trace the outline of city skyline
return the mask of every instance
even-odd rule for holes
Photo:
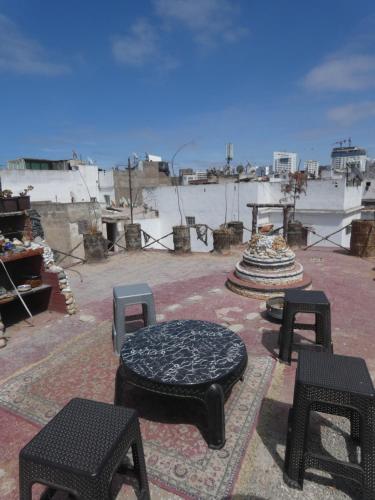
[[[219,0],[184,1],[180,0],[153,0],[140,2],[116,1],[109,7],[95,0],[84,6],[71,0],[54,5],[39,1],[20,0],[11,4],[0,3],[0,66],[2,114],[0,164],[17,157],[66,158],[73,150],[105,167],[123,163],[132,152],[159,154],[168,161],[182,144],[189,143],[176,157],[176,166],[191,165],[201,169],[225,160],[225,143],[234,142],[234,164],[246,163],[271,164],[273,151],[294,151],[303,160],[313,159],[329,165],[331,150],[335,142],[351,136],[353,144],[367,149],[368,156],[375,157],[374,119],[375,109],[373,90],[375,79],[375,7],[372,1],[363,0],[360,11],[354,1],[315,2],[311,5],[293,1],[284,6],[273,0],[265,6],[258,2]]]

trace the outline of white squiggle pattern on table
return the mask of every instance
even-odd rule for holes
[[[122,362],[131,370],[141,377],[169,384],[187,385],[204,383],[214,381],[226,375],[236,368],[246,357],[246,348],[241,338],[228,329],[216,324],[205,321],[189,320],[177,320],[163,323],[143,328],[126,340],[121,352]]]

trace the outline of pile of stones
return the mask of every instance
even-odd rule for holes
[[[57,273],[58,277],[60,292],[64,295],[68,314],[72,315],[77,312],[77,308],[72,290],[70,286],[68,278],[65,272],[62,267],[58,266],[54,263],[54,258],[52,250],[43,240],[42,245],[44,249],[43,256],[44,264],[45,268],[50,272]]]

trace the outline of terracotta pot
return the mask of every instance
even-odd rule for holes
[[[259,232],[263,234],[267,234],[268,233],[273,229],[274,225],[272,224],[266,224],[259,227]]]

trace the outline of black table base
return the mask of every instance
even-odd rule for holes
[[[162,397],[165,396],[194,400],[199,404],[203,405],[205,412],[207,427],[207,434],[205,438],[210,449],[221,449],[225,444],[225,425],[224,404],[236,382],[243,379],[243,375],[247,365],[247,356],[238,367],[236,371],[214,383],[188,386],[184,385],[169,385],[146,379],[137,376],[132,372],[126,369],[121,363],[117,370],[115,388],[115,404],[125,406],[125,397],[126,385],[128,384],[141,390],[149,391]]]
[[[126,384],[162,396],[168,396],[197,402],[204,410],[206,425],[206,440],[210,448],[219,449],[225,445],[225,427],[224,404],[234,384],[242,377],[247,365],[247,354],[246,347],[240,337],[230,330],[220,325],[206,321],[192,320],[176,320],[142,328],[125,342],[120,355],[120,366],[117,372],[116,381],[115,404],[124,405]],[[195,421],[193,408],[186,404],[187,419]]]

